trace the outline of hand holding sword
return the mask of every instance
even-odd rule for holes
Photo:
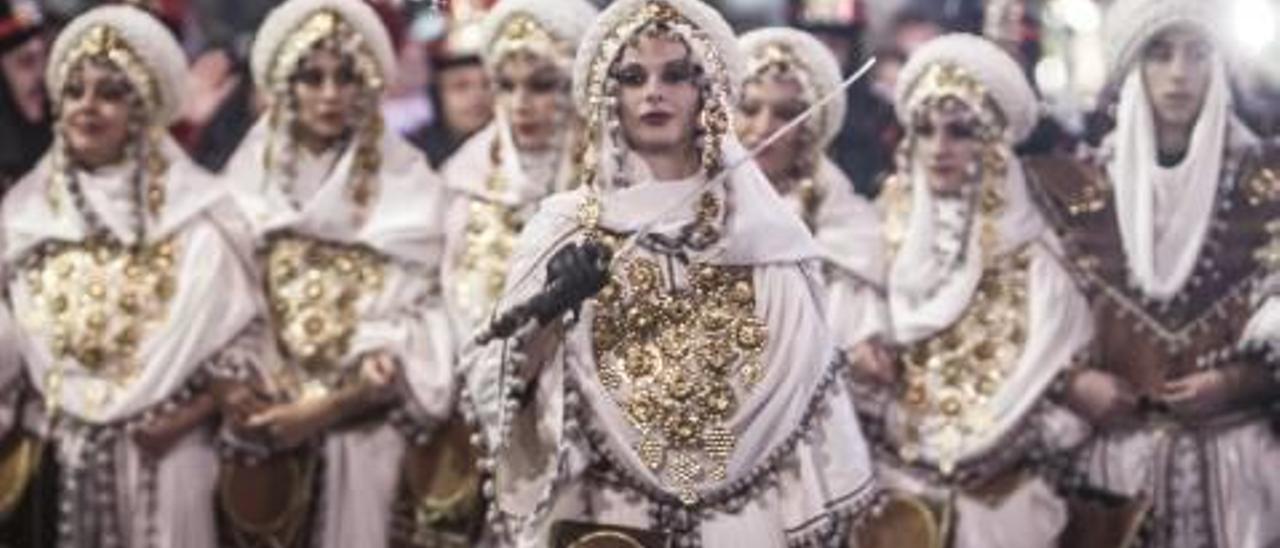
[[[877,62],[873,56],[835,89],[827,93],[802,113],[780,127],[750,150],[746,155],[736,159],[716,176],[704,182],[673,201],[671,205],[643,224],[625,240],[612,257],[600,243],[588,241],[581,244],[570,244],[559,249],[548,264],[547,280],[543,290],[529,299],[501,313],[473,339],[478,347],[497,339],[507,338],[534,319],[544,325],[569,310],[578,308],[581,303],[603,288],[612,259],[625,256],[657,225],[708,189],[724,183],[737,169],[753,160],[776,141],[808,120],[827,104],[864,76]],[[561,258],[576,257],[575,261],[563,263],[560,275],[553,271],[556,256],[566,253]],[[562,276],[570,272],[562,268],[570,265],[577,267],[572,278]],[[580,287],[573,287],[579,278],[593,283]],[[533,271],[525,273],[515,285],[523,283]],[[588,266],[594,268],[595,274],[589,274]]]

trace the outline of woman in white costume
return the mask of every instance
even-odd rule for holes
[[[856,194],[851,181],[824,153],[845,121],[846,97],[842,91],[813,116],[766,149],[755,159],[773,186],[814,235],[822,253],[827,281],[829,322],[839,349],[850,354],[851,360],[888,359],[877,343],[887,327],[883,290],[885,265],[879,214],[873,205]],[[753,31],[740,37],[740,44],[747,58],[747,77],[738,106],[738,133],[745,146],[752,148],[826,95],[837,90],[842,80],[838,63],[830,49],[808,33],[788,28],[770,28]]]
[[[59,546],[140,547],[155,546],[216,547],[213,504],[217,465],[213,421],[217,406],[211,389],[247,365],[239,341],[258,312],[243,242],[231,237],[230,202],[224,189],[187,159],[165,133],[180,107],[186,72],[185,58],[176,41],[161,23],[137,8],[119,6],[94,9],[70,22],[53,47],[46,80],[58,119],[54,148],[7,196],[3,206],[4,256],[8,300],[27,377],[45,404],[41,432],[52,446],[44,458],[57,458],[61,469]]]
[[[877,449],[878,473],[894,495],[893,509],[913,518],[891,530],[869,529],[871,546],[986,548],[1056,548],[1067,524],[1067,505],[1040,471],[1041,456],[1064,452],[1086,441],[1088,425],[1052,400],[1054,388],[1086,350],[1093,333],[1088,304],[1059,258],[1060,245],[1029,195],[1027,179],[1033,176],[1013,153],[1014,145],[1027,136],[1037,120],[1037,99],[1017,64],[994,44],[974,35],[954,34],[931,40],[915,53],[901,71],[896,94],[897,116],[907,130],[901,153],[902,165],[881,194],[892,257],[887,286],[893,344],[899,356],[888,365],[860,361],[871,379],[857,403]]]
[[[450,417],[454,401],[447,326],[440,310],[437,269],[442,247],[443,187],[419,153],[382,124],[377,103],[395,65],[389,36],[373,10],[364,3],[346,0],[289,0],[270,13],[259,30],[252,54],[253,78],[270,97],[271,107],[245,138],[224,174],[244,215],[257,253],[260,290],[269,306],[272,342],[262,349],[270,358],[255,380],[264,395],[244,400],[231,414],[232,430],[248,454],[264,448],[277,458],[275,466],[298,475],[269,475],[249,461],[226,465],[224,507],[236,542],[294,545],[303,541],[330,547],[386,546],[393,532],[393,506],[401,491],[401,466],[408,444],[424,447],[433,428]],[[289,492],[291,502],[269,521],[254,513],[254,487],[269,495]],[[278,483],[253,481],[261,474]]]
[[[580,128],[570,96],[573,58],[577,46],[598,11],[585,0],[505,0],[496,5],[484,21],[485,66],[496,89],[495,120],[469,140],[446,162],[441,171],[453,196],[446,221],[447,247],[443,275],[447,302],[456,337],[462,345],[493,315],[493,304],[502,291],[507,264],[517,236],[542,199],[565,187],[571,176],[569,159]]]
[[[1116,126],[1105,142],[1096,171],[1071,179],[1046,180],[1047,202],[1054,206],[1082,287],[1088,289],[1098,328],[1096,359],[1072,381],[1071,402],[1103,430],[1080,461],[1090,483],[1135,500],[1150,509],[1143,545],[1162,547],[1262,548],[1280,543],[1280,450],[1269,407],[1280,393],[1275,356],[1256,343],[1274,343],[1279,319],[1252,294],[1269,291],[1260,283],[1277,268],[1275,219],[1280,215],[1279,154],[1262,146],[1233,113],[1220,20],[1212,4],[1190,0],[1118,0],[1107,14],[1109,89],[1116,91]]]
[[[497,382],[510,398],[494,416],[501,442],[494,456],[494,515],[505,541],[518,546],[565,546],[608,538],[643,546],[821,546],[844,539],[878,497],[850,398],[844,365],[826,326],[818,247],[798,217],[776,214],[786,208],[753,161],[741,165],[721,184],[707,184],[746,152],[732,132],[731,115],[745,66],[730,28],[712,8],[694,0],[621,0],[602,12],[583,42],[575,64],[574,97],[586,122],[580,188],[548,198],[527,226],[516,249],[502,309],[542,292],[555,305],[536,309],[542,325],[481,349],[473,372],[500,373],[467,383]],[[667,216],[633,248],[622,248],[623,240],[670,208]],[[607,273],[598,260],[611,253],[618,253]]]

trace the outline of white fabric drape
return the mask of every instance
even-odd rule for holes
[[[1113,188],[1121,238],[1129,269],[1145,294],[1160,299],[1169,299],[1180,291],[1194,269],[1212,217],[1228,132],[1233,123],[1230,107],[1230,93],[1223,63],[1215,62],[1204,103],[1193,129],[1186,156],[1176,167],[1159,166],[1153,106],[1148,99],[1141,71],[1133,70],[1124,80],[1117,109],[1117,125],[1112,137],[1115,151],[1107,169]]]
[[[146,240],[153,243],[173,236],[176,253],[174,270],[177,288],[167,307],[167,320],[139,341],[137,375],[123,386],[69,360],[56,359],[50,348],[51,334],[25,332],[20,344],[33,383],[48,398],[49,373],[62,363],[63,377],[57,397],[61,409],[84,421],[104,424],[132,418],[174,394],[186,382],[204,360],[214,355],[244,328],[258,312],[254,299],[231,298],[215,304],[208,295],[252,295],[253,287],[237,249],[213,218],[212,208],[227,197],[224,189],[173,148],[168,151],[172,164],[164,176],[166,201],[157,220],[147,216]],[[50,203],[48,188],[51,161],[47,158],[12,190],[4,206],[5,260],[11,264],[45,241],[84,241],[89,235],[84,221],[65,194],[56,210]],[[131,165],[125,165],[79,176],[87,206],[94,210],[114,236],[127,244],[137,240]],[[24,277],[13,277],[9,294],[16,311],[33,310],[36,305]],[[106,402],[98,398],[100,394],[110,394]]]
[[[1027,332],[1021,355],[985,405],[984,415],[992,418],[992,425],[961,437],[956,447],[947,449],[931,444],[931,419],[914,426],[921,429],[920,446],[922,459],[936,464],[942,455],[951,455],[960,463],[979,458],[997,447],[1007,433],[1018,426],[1039,401],[1055,377],[1092,338],[1093,328],[1090,308],[1059,261],[1060,248],[1028,194],[1022,164],[1011,161],[1000,187],[1006,205],[996,222],[998,237],[996,256],[1014,252],[1024,245],[1029,245]],[[914,344],[949,328],[968,308],[987,264],[980,233],[982,213],[970,208],[961,212],[975,217],[960,264],[950,271],[934,255],[937,223],[934,197],[922,169],[915,168],[913,178],[913,200],[905,238],[899,255],[894,259],[888,289],[893,337],[898,344]],[[903,417],[891,412],[887,420],[891,436],[906,430]]]
[[[827,397],[808,437],[793,450],[795,466],[780,474],[778,487],[759,495],[739,514],[711,514],[701,525],[704,546],[785,545],[791,533],[805,529],[836,508],[867,499],[873,493],[869,455],[856,422],[847,389],[840,380],[825,396],[816,392],[835,354],[827,326],[822,286],[811,263],[821,254],[798,217],[776,213],[786,207],[754,164],[746,164],[725,186],[709,190],[723,199],[727,212],[721,242],[702,252],[691,252],[690,261],[708,264],[753,266],[757,316],[764,320],[769,336],[762,361],[766,374],[726,424],[739,438],[729,459],[726,480],[697,488],[704,494],[741,482],[796,430],[814,398]],[[565,436],[565,382],[572,380],[579,387],[590,428],[604,433],[604,445],[630,474],[651,487],[668,491],[663,481],[641,461],[633,448],[641,436],[597,379],[591,341],[592,308],[589,304],[581,321],[569,329],[560,352],[544,367],[532,402],[507,420],[512,421],[510,445],[498,454],[497,506],[523,526],[516,543],[521,546],[543,546],[548,525],[555,519],[582,516],[579,492],[597,498],[593,520],[648,528],[649,503],[628,499],[617,491],[586,486],[579,477],[591,451],[580,438]],[[554,249],[577,225],[576,211],[585,191],[580,189],[548,199],[522,236],[509,279],[507,301],[518,302],[541,288],[548,246]],[[684,181],[641,182],[602,193],[601,226],[614,231],[631,231],[671,208],[677,196],[697,194],[706,178],[698,174]],[[480,403],[482,417],[489,426],[498,420],[500,401],[497,387],[504,354],[500,344],[491,345],[474,356],[468,384]],[[694,201],[677,208],[656,228],[667,235],[695,218]],[[534,504],[553,488],[557,491],[549,515],[534,515]],[[558,469],[568,475],[565,484],[552,486]],[[677,260],[673,276],[681,278],[685,266]],[[636,248],[637,256],[661,257],[648,250]],[[727,148],[741,150],[734,141]],[[527,271],[529,279],[517,284]]]
[[[448,418],[454,407],[454,388],[449,323],[441,306],[432,302],[438,289],[437,269],[443,246],[443,184],[418,153],[389,131],[384,131],[379,144],[381,166],[374,179],[376,190],[361,223],[349,194],[356,152],[350,143],[334,157],[300,154],[296,173],[318,180],[296,181],[294,199],[302,198],[296,208],[277,180],[269,180],[262,160],[270,130],[265,120],[256,125],[229,164],[226,175],[238,204],[246,214],[256,246],[262,247],[270,234],[285,233],[330,242],[365,246],[387,259],[380,291],[360,298],[354,306],[358,321],[340,367],[356,367],[360,356],[376,351],[387,351],[397,359],[407,384],[414,418],[435,424]],[[392,503],[397,495],[397,481],[405,445],[402,434],[387,423],[368,428],[335,429],[326,433],[323,441],[324,477],[316,534],[320,546],[331,548],[354,546],[384,546],[390,537]],[[267,350],[273,367],[288,367],[272,347]]]

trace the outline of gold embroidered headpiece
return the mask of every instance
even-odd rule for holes
[[[1006,118],[993,101],[985,86],[976,78],[959,65],[950,63],[937,63],[928,67],[923,75],[919,77],[907,95],[909,112],[916,112],[921,108],[929,108],[945,98],[954,98],[969,107],[978,118],[983,127],[983,131],[997,137],[1003,133],[1007,125]]]
[[[372,50],[368,46],[360,33],[336,11],[322,8],[310,15],[282,41],[268,71],[270,84],[274,91],[283,92],[303,58],[317,45],[327,40],[334,40],[341,48],[343,52],[351,55],[355,62],[357,72],[361,77],[365,87],[370,90],[379,91],[385,86],[385,78]]]
[[[117,29],[105,24],[99,24],[90,28],[79,36],[71,46],[64,59],[60,60],[58,81],[65,85],[72,70],[86,59],[94,59],[105,60],[119,69],[142,99],[146,110],[149,115],[158,111],[161,101],[161,93],[154,75]],[[60,108],[62,99],[62,89],[56,89],[52,95],[55,107]]]
[[[529,14],[517,13],[502,23],[493,42],[489,47],[490,57],[495,61],[500,59],[513,52],[520,51],[529,51],[544,55],[553,55],[557,57],[572,56],[574,45],[558,38]]]

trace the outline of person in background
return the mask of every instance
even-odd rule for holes
[[[383,125],[379,103],[384,85],[394,77],[395,59],[388,31],[370,6],[348,0],[289,0],[272,11],[259,29],[251,59],[255,83],[271,95],[270,106],[234,154],[223,176],[241,210],[256,253],[259,293],[270,306],[268,339],[261,349],[266,365],[245,383],[254,389],[227,396],[222,403],[236,451],[222,466],[223,510],[237,545],[389,546],[393,535],[393,511],[399,505],[420,506],[402,486],[402,468],[452,414],[454,389],[446,319],[433,323],[439,303],[438,266],[443,246],[444,186],[417,150]],[[260,500],[290,500],[263,523]]]
[[[894,170],[895,151],[904,132],[894,115],[893,94],[898,72],[912,52],[922,44],[941,34],[943,28],[929,13],[909,4],[895,12],[888,26],[876,41],[879,46],[873,49],[877,64],[868,76],[850,87],[845,126],[836,138],[831,157],[852,180],[861,194],[874,197],[879,191],[882,179]]]
[[[1055,401],[1055,389],[1087,350],[1094,332],[1087,301],[1058,257],[1061,248],[1033,200],[1027,181],[1030,176],[1012,148],[1030,133],[1037,117],[1036,98],[1017,63],[993,43],[973,35],[949,34],[918,49],[902,70],[896,93],[899,120],[908,129],[901,148],[902,162],[878,198],[885,211],[885,237],[892,252],[887,287],[893,358],[873,355],[855,362],[863,389],[855,400],[876,450],[877,472],[893,493],[888,514],[897,520],[873,523],[860,547],[1056,548],[1068,522],[1068,505],[1043,472],[1049,456],[1067,453],[1088,439],[1089,425]]]
[[[43,404],[37,430],[47,445],[42,458],[57,460],[61,471],[57,546],[142,548],[152,546],[217,547],[214,510],[217,455],[214,442],[217,389],[234,378],[235,364],[251,358],[243,343],[258,313],[245,248],[230,232],[234,210],[225,189],[186,157],[165,131],[180,113],[187,67],[185,56],[171,33],[151,15],[127,5],[92,9],[72,21],[55,40],[45,78],[58,127],[52,149],[3,199],[3,233],[8,312],[17,326],[16,343],[2,350],[20,353],[28,382]]]
[[[20,177],[28,172],[45,151],[53,139],[43,78],[48,53],[43,24],[33,4],[4,0],[0,4],[0,196]]]
[[[1254,136],[1236,117],[1227,77],[1225,24],[1214,4],[1192,0],[1116,0],[1105,18],[1109,89],[1114,90],[1116,122],[1093,166],[1075,170],[1076,177],[1043,178],[1045,203],[1051,207],[1079,285],[1088,292],[1098,331],[1093,357],[1070,380],[1067,400],[1101,432],[1075,461],[1088,482],[1149,509],[1142,546],[1162,547],[1264,548],[1280,543],[1280,523],[1275,519],[1280,492],[1280,443],[1270,421],[1280,390],[1280,317],[1273,280],[1280,269],[1276,220],[1280,214],[1280,154]]]
[[[448,237],[443,274],[450,314],[459,344],[465,344],[490,317],[502,290],[514,241],[543,198],[566,187],[572,178],[570,159],[579,140],[580,125],[571,98],[572,65],[576,48],[598,11],[585,0],[503,0],[488,14],[484,23],[485,65],[495,86],[497,101],[494,121],[467,141],[445,164],[442,173],[454,195],[446,222]]]
[[[755,30],[740,37],[740,44],[747,59],[747,76],[737,108],[738,136],[750,150],[828,94],[839,94],[804,123],[785,134],[755,158],[777,192],[813,233],[822,251],[828,296],[828,319],[838,347],[856,361],[861,354],[881,351],[869,342],[883,336],[887,328],[883,298],[884,260],[879,214],[873,206],[855,193],[854,186],[824,152],[845,119],[845,102],[837,60],[823,44],[805,32],[784,28]]]
[[[433,111],[435,118],[433,122],[410,136],[410,142],[425,152],[432,167],[438,169],[467,139],[490,123],[494,110],[494,93],[481,54],[485,46],[480,37],[479,21],[458,20],[446,37],[431,54],[431,93],[434,103]]]

